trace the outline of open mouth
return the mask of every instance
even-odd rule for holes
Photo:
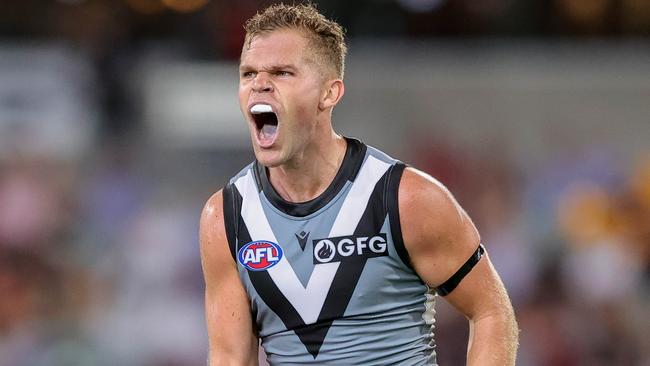
[[[278,119],[276,114],[268,104],[255,104],[250,110],[252,117],[257,129],[260,145],[264,147],[272,145],[277,135],[278,123]]]

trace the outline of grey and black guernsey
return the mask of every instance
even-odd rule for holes
[[[397,192],[404,164],[354,139],[347,139],[347,149],[343,162],[332,183],[319,197],[305,203],[291,203],[282,199],[271,186],[266,169],[257,162],[252,163],[233,178],[223,191],[225,225],[232,255],[237,264],[241,280],[249,297],[254,320],[270,365],[436,365],[433,336],[433,294],[412,269],[401,235]]]

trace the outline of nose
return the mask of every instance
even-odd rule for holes
[[[258,72],[255,77],[253,83],[253,90],[256,92],[271,92],[273,89],[272,85],[269,79],[269,75],[265,72]]]

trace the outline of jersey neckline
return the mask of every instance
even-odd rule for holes
[[[333,180],[324,192],[317,197],[311,200],[299,203],[286,201],[279,195],[270,182],[268,175],[268,170],[256,160],[254,166],[255,179],[257,184],[258,191],[263,191],[270,203],[279,210],[290,216],[301,217],[309,216],[327,205],[339,192],[343,187],[347,181],[353,182],[357,175],[363,162],[367,148],[365,144],[358,140],[353,138],[344,137],[347,143],[346,152],[343,160]]]

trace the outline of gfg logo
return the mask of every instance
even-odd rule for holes
[[[313,264],[344,261],[353,258],[370,258],[384,256],[388,255],[386,234],[379,234],[371,237],[365,237],[347,236],[319,239],[313,241]]]
[[[244,266],[250,270],[257,271],[267,270],[277,264],[282,258],[283,254],[283,250],[278,244],[268,241],[255,241],[246,244],[238,251],[238,261]]]

